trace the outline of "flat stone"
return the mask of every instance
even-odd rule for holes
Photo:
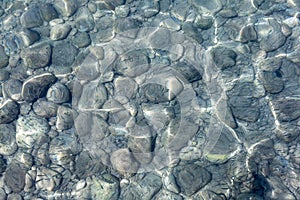
[[[136,173],[139,167],[139,165],[134,159],[131,152],[127,149],[123,148],[125,149],[120,149],[113,152],[110,159],[113,167],[118,171],[122,174],[132,174]]]
[[[39,5],[40,11],[41,11],[41,15],[44,20],[48,22],[54,19],[58,18],[58,14],[54,7],[53,8],[53,4],[47,3]]]
[[[112,16],[106,15],[95,21],[95,27],[97,30],[97,32],[90,33],[90,34],[93,44],[98,44],[103,42],[107,42],[113,39],[115,35],[113,28],[114,26],[115,21]]]
[[[76,33],[72,38],[72,41],[75,46],[79,48],[83,48],[89,46],[91,42],[91,40],[89,34],[85,32],[80,32]]]
[[[257,34],[255,28],[253,24],[249,24],[251,25],[247,25],[242,28],[240,32],[240,41],[245,43],[248,42],[252,42],[257,40]]]
[[[4,50],[4,48],[1,44],[0,46],[0,68],[3,68],[7,66],[9,62],[9,55],[8,57]]]
[[[50,39],[56,41],[58,40],[62,40],[66,38],[67,37],[71,30],[71,26],[67,24],[59,24],[51,28],[50,35]]]
[[[298,119],[300,116],[300,101],[295,99],[282,99],[274,102],[275,112],[276,110],[278,120],[282,122],[289,122]]]
[[[45,136],[45,135],[50,129],[49,125],[46,119],[36,116],[27,116],[25,117],[21,117],[17,120],[16,129],[16,140],[19,147],[30,148],[32,148],[38,140]]]
[[[115,92],[114,96],[127,97],[129,99],[133,98],[137,91],[138,87],[137,83],[132,79],[127,77],[119,77],[114,80]]]
[[[90,53],[90,54],[87,55],[79,66],[75,69],[75,73],[76,77],[80,80],[85,80],[90,81],[95,79],[100,76],[100,71],[98,62],[97,57]]]
[[[78,53],[78,49],[73,45],[70,43],[66,41],[62,41],[57,43],[54,46],[52,52],[52,64],[56,66],[71,66],[73,63]]]
[[[243,120],[249,122],[253,122],[257,121],[260,115],[260,112],[258,107],[257,106],[257,101],[258,100],[249,98],[241,97],[230,97],[229,101],[230,107],[233,113],[234,117],[235,117],[238,119]]]
[[[93,30],[95,26],[94,19],[92,15],[88,9],[88,8],[85,7],[80,7],[76,13],[75,23],[75,27],[81,32],[85,32]]]
[[[33,105],[33,111],[38,115],[42,117],[48,118],[56,116],[58,106],[55,103],[47,101],[44,99],[38,99]]]
[[[25,179],[26,171],[25,167],[15,162],[13,162],[9,164],[6,172],[4,176],[4,183],[14,192],[21,192],[23,189],[25,185]]]
[[[133,78],[142,74],[146,72],[150,67],[149,62],[150,64],[150,61],[147,55],[145,55],[145,53],[140,51],[134,50],[121,55],[120,56],[115,66],[115,68],[116,72],[129,77]]]
[[[212,177],[211,173],[206,169],[205,168],[195,164],[188,164],[186,165],[178,166],[174,168],[174,175],[176,179],[176,181],[180,188],[182,193],[186,195],[191,196],[192,195],[205,186],[211,181]]]
[[[21,57],[24,61],[26,66],[33,69],[43,68],[43,67],[47,66],[50,60],[51,54],[51,46],[48,44],[40,44],[33,47],[29,48],[28,48],[22,51],[21,56]]]
[[[15,140],[16,133],[16,129],[14,125],[12,124],[0,124],[0,154],[8,156],[11,155],[16,152],[17,148],[16,139]]]
[[[56,81],[56,77],[50,73],[45,73],[43,74],[34,76],[28,79],[23,83],[22,92],[22,96],[25,101],[30,102],[31,102],[45,95],[47,90],[49,86],[50,85]]]
[[[100,84],[92,82],[83,86],[82,94],[81,95],[78,106],[79,108],[79,110],[89,109],[94,110],[92,109],[97,109],[101,108],[103,104],[104,104],[108,97],[107,91],[103,84]]]
[[[69,17],[71,16],[77,11],[79,4],[77,0],[72,1],[66,0],[55,0],[54,2],[54,6],[57,10],[62,16]]]
[[[4,124],[9,123],[15,120],[17,117],[19,113],[19,105],[15,102],[11,100],[5,100],[5,101],[0,103],[0,124]]]
[[[57,130],[66,130],[72,128],[72,127],[74,123],[74,114],[73,116],[74,111],[70,108],[65,106],[59,106],[57,111],[57,115],[56,126]]]
[[[48,100],[58,104],[68,102],[70,99],[70,92],[68,88],[68,87],[63,84],[59,82],[57,82],[48,89],[46,97],[47,99]]]
[[[136,19],[125,17],[127,18],[119,18],[115,21],[115,25],[114,28],[115,32],[122,35],[122,36],[129,37],[133,37],[133,39],[136,35],[140,26],[141,26],[141,22]]]
[[[20,19],[21,25],[25,28],[30,28],[37,27],[43,25],[43,20],[40,14],[40,9],[37,7],[31,7],[23,13]]]
[[[168,50],[171,43],[170,42],[170,34],[171,34],[169,30],[168,29],[160,28],[159,29],[152,33],[149,38],[149,42],[152,48],[157,49],[164,50]]]
[[[193,65],[186,62],[179,62],[174,65],[172,65],[172,69],[173,69],[178,73],[184,77],[187,81],[191,83],[195,81],[201,80],[202,78],[202,76],[198,70]]]
[[[218,47],[213,48],[211,52],[213,59],[218,68],[219,68],[222,70],[226,69],[227,68],[232,67],[235,65],[236,61],[237,54],[232,50],[225,47],[218,46]]]

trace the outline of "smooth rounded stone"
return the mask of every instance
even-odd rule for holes
[[[0,69],[0,81],[4,81],[8,80],[10,76],[10,72],[8,70],[4,69]]]
[[[97,58],[92,54],[91,53],[87,55],[82,62],[76,69],[75,67],[75,73],[76,77],[80,80],[85,80],[90,81],[96,79],[100,74],[99,66]]]
[[[142,74],[146,72],[150,67],[150,61],[147,55],[144,54],[146,53],[136,50],[134,50],[121,55],[120,56],[115,66],[115,69],[117,73],[133,78]]]
[[[300,111],[299,107],[300,105],[300,101],[297,99],[281,99],[277,101],[275,101],[273,102],[276,114],[279,121],[284,122],[289,122],[298,119],[300,116]]]
[[[20,19],[21,25],[25,28],[32,28],[37,27],[43,25],[43,20],[40,14],[40,11],[38,7],[31,7],[23,13]]]
[[[15,162],[11,162],[8,166],[6,172],[4,176],[4,182],[7,187],[13,192],[21,192],[23,189],[25,185],[25,181],[26,169],[23,165]]]
[[[77,139],[74,135],[72,135],[65,133],[60,133],[57,137],[53,138],[50,143],[49,154],[50,160],[51,158],[52,163],[60,165],[66,165],[73,161],[75,157],[82,149],[82,148]]]
[[[32,148],[38,140],[45,136],[45,135],[50,129],[49,125],[46,119],[36,116],[28,116],[24,117],[22,116],[17,120],[16,129],[16,140],[19,147],[30,148]]]
[[[245,26],[240,30],[239,37],[240,41],[244,43],[248,42],[252,42],[257,40],[257,34],[255,28],[253,24],[250,24]]]
[[[27,47],[33,44],[40,39],[40,37],[39,33],[33,30],[28,29],[24,29],[20,34],[23,42],[26,47],[27,45]]]
[[[5,155],[11,155],[16,152],[17,148],[16,139],[15,140],[16,133],[16,129],[14,125],[12,124],[0,124],[0,154]]]
[[[56,25],[51,28],[50,35],[50,39],[55,41],[60,40],[62,40],[66,38],[70,32],[71,30],[71,26],[68,24],[59,24],[57,25]]]
[[[142,164],[146,164],[151,162],[153,156],[152,154],[153,150],[154,152],[153,145],[155,142],[155,137],[153,137],[150,128],[147,126],[139,126],[135,125],[134,127],[129,129],[130,135],[129,134],[128,144],[127,144],[130,151],[134,157],[138,162]]]
[[[50,60],[51,52],[51,46],[48,44],[42,43],[44,44],[39,44],[33,47],[23,50],[21,54],[21,58],[23,59],[26,66],[33,69],[43,68],[43,67],[47,66]]]
[[[170,37],[171,39],[170,34],[171,34],[169,30],[168,29],[160,28],[159,29],[152,33],[149,38],[149,42],[151,46],[153,49],[168,50],[170,47],[171,44]]]
[[[114,96],[128,97],[126,98],[131,99],[135,96],[135,95],[137,91],[138,87],[137,83],[132,79],[127,77],[116,77],[114,81]]]
[[[141,6],[141,10],[143,11],[143,15],[145,18],[149,18],[155,16],[158,12],[159,14],[160,9],[159,2],[155,1],[143,1],[142,5]]]
[[[135,38],[138,32],[140,27],[141,27],[141,22],[138,20],[133,18],[129,18],[127,17],[125,18],[120,18],[116,19],[114,28],[115,32],[123,36],[131,38]]]
[[[37,169],[36,183],[35,185],[38,190],[54,191],[54,190],[58,189],[62,181],[62,175],[57,171],[50,168],[49,168],[42,167]]]
[[[78,49],[73,45],[70,43],[66,41],[62,41],[55,44],[52,51],[52,64],[56,66],[71,66],[73,63],[78,53]]]
[[[23,200],[22,196],[21,195],[16,193],[11,193],[13,194],[9,194],[7,197],[7,200]]]
[[[56,116],[57,111],[58,107],[55,103],[47,101],[48,100],[42,99],[38,99],[33,105],[32,107],[34,112],[38,115],[42,117],[49,118]]]
[[[5,52],[4,48],[1,44],[0,47],[0,68],[3,68],[7,66],[9,62],[9,57]]]
[[[213,48],[211,52],[212,56],[213,59],[217,67],[223,70],[227,68],[232,67],[236,64],[236,60],[237,54],[232,50],[226,47],[219,46],[214,48]]]
[[[77,157],[75,161],[75,167],[74,165],[75,170],[75,174],[81,179],[89,177],[100,171],[104,170],[104,166],[100,161],[99,163],[99,158],[91,156],[87,151],[82,151]]]
[[[193,65],[186,62],[179,62],[171,66],[175,71],[184,77],[187,81],[191,83],[195,81],[201,80],[202,78],[202,76],[198,70]]]
[[[103,84],[99,84],[96,82],[92,82],[83,86],[82,94],[81,95],[78,105],[79,110],[97,109],[101,108],[107,99],[108,96],[107,91]]]
[[[205,168],[195,164],[188,164],[184,165],[178,166],[174,168],[174,174],[177,183],[180,188],[182,193],[188,196],[192,195],[202,188],[206,186],[212,179],[212,174],[206,169]]]
[[[106,15],[95,21],[95,27],[97,31],[95,32],[91,32],[90,34],[93,44],[98,44],[103,42],[107,42],[113,39],[115,35],[113,28],[114,26],[115,21],[113,17],[109,15]]]
[[[81,113],[76,117],[75,122],[75,128],[79,137],[81,142],[89,149],[94,146],[101,142],[109,132],[108,127],[108,125],[104,119],[103,119],[98,115],[96,115],[90,112],[86,113]],[[90,153],[98,153],[96,152],[92,152],[96,150],[91,149]],[[93,138],[93,140],[90,139]]]
[[[212,17],[210,16],[204,16],[198,15],[195,20],[194,23],[194,25],[198,28],[203,29],[201,30],[206,30],[212,27],[212,26],[214,22]]]
[[[85,32],[77,32],[72,38],[72,42],[75,46],[79,48],[83,48],[89,46],[91,42],[91,40],[89,34]]]
[[[49,73],[43,73],[45,74],[36,75],[32,77],[31,77],[24,82],[22,88],[22,97],[25,101],[30,102],[32,102],[41,97],[45,94],[49,86],[50,85],[56,81],[56,77],[53,74]]]
[[[132,174],[136,173],[139,168],[139,164],[135,160],[133,157],[132,153],[126,148],[122,149],[121,149],[114,151],[111,155],[111,156],[110,160],[114,169],[116,169],[119,173],[124,174]]]
[[[74,122],[73,118],[74,112],[71,108],[64,106],[59,106],[57,111],[57,115],[56,126],[57,130],[64,130],[72,128]]]
[[[9,123],[17,119],[18,113],[19,115],[19,105],[15,102],[11,100],[6,100],[2,102],[0,102],[0,124],[4,124]]]
[[[6,200],[7,198],[7,196],[4,189],[2,188],[0,188],[0,200]]]
[[[39,5],[40,10],[41,14],[41,15],[43,19],[44,20],[48,22],[54,19],[58,18],[58,14],[56,10],[55,9],[52,4],[48,3],[43,4]]]
[[[281,72],[279,71],[267,72],[269,71],[263,71],[261,74],[261,78],[263,82],[263,85],[267,92],[271,93],[272,94],[276,94],[281,92],[284,88],[284,83],[281,77]]]
[[[86,7],[80,7],[76,13],[75,20],[75,27],[81,32],[85,32],[93,30],[95,26],[94,19],[92,15]]]
[[[165,102],[169,101],[169,89],[161,85],[153,83],[149,83],[149,84],[144,85],[139,88],[139,95],[141,95],[142,99],[140,100],[144,101],[148,101],[152,103],[158,103]]]
[[[63,84],[59,82],[57,82],[48,89],[46,97],[48,101],[50,101],[58,104],[68,102],[70,99],[70,92],[68,88],[68,87]]]
[[[79,5],[77,4],[79,4],[77,0],[70,1],[68,0],[55,0],[54,2],[54,6],[61,15],[65,17],[69,17],[73,15],[77,10]]]
[[[22,82],[16,79],[12,79],[8,80],[8,81],[4,83],[4,90],[9,97],[14,100],[17,101],[21,99]]]
[[[284,35],[281,31],[281,25],[275,19],[271,18],[272,19],[267,19],[266,22],[258,23],[260,24],[256,25],[255,29],[257,33],[261,49],[268,52],[273,51],[284,45],[286,39]]]
[[[127,5],[123,5],[119,6],[115,8],[115,12],[116,16],[121,17],[127,17],[130,11],[130,7]]]
[[[219,0],[213,0],[209,1],[203,0],[188,0],[190,4],[191,4],[198,9],[199,13],[211,13],[213,14],[221,10],[222,8],[222,2]]]
[[[245,121],[250,122],[256,122],[258,119],[260,115],[260,112],[258,106],[257,108],[257,104],[258,104],[256,99],[247,98],[242,96],[241,97],[235,96],[237,97],[230,97],[229,102],[230,107],[235,118]]]

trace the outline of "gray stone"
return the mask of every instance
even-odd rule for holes
[[[21,117],[17,120],[16,129],[16,140],[19,147],[30,148],[32,148],[41,138],[45,136],[45,135],[50,129],[49,125],[46,119],[36,116],[27,116],[25,117]]]
[[[110,162],[111,160],[112,165],[119,173],[124,174],[132,174],[136,173],[139,167],[139,165],[134,159],[131,152],[127,149],[123,148],[125,149],[120,149],[113,152],[111,155]]]
[[[56,81],[56,77],[50,73],[46,73],[38,75],[32,77],[28,79],[23,83],[22,90],[22,97],[25,101],[30,102],[32,102],[37,99],[43,96],[46,92],[49,86],[50,85]]]
[[[33,30],[28,29],[24,29],[21,33],[21,37],[25,46],[29,46],[33,44],[40,39],[40,37],[39,33]]]
[[[72,37],[72,41],[75,46],[79,48],[83,48],[89,46],[91,42],[91,40],[89,34],[85,32],[78,32]]]
[[[155,1],[143,1],[143,2],[141,6],[143,12],[143,16],[146,18],[149,18],[155,16],[158,12],[159,14],[160,9],[159,2]]]
[[[5,101],[0,103],[0,124],[4,124],[9,123],[15,120],[17,117],[19,113],[19,105],[15,102],[11,100],[5,100]]]
[[[69,17],[71,16],[77,11],[79,4],[77,0],[70,1],[68,0],[55,0],[54,2],[54,6],[57,10],[62,16]]]
[[[25,167],[20,164],[16,163],[17,162],[13,162],[9,164],[5,174],[4,177],[4,183],[14,192],[21,192],[23,189],[25,185],[25,179],[26,171]]]
[[[198,42],[199,44],[203,42],[203,38],[201,32],[196,28],[192,22],[187,21],[182,25],[182,29],[183,31],[187,36],[192,38]]]
[[[170,46],[171,43],[170,38],[171,38],[170,34],[171,34],[169,30],[168,29],[164,29],[160,28],[151,34],[149,38],[149,42],[152,48],[155,49],[164,50],[168,50]]]
[[[116,16],[120,17],[127,17],[130,11],[130,7],[127,5],[123,5],[119,6],[115,8],[115,12]],[[128,18],[124,18],[126,19]]]
[[[68,88],[68,87],[63,84],[59,82],[57,82],[48,89],[46,97],[47,97],[47,100],[51,101],[58,104],[68,102],[70,99],[70,92]]]
[[[256,99],[243,97],[244,96],[239,97],[237,96],[233,96],[235,97],[230,97],[229,101],[230,107],[233,113],[234,117],[235,117],[238,119],[243,120],[249,122],[253,122],[257,121],[260,115],[260,113],[259,109],[257,105],[258,104]]]
[[[135,95],[137,91],[138,87],[137,83],[132,79],[127,77],[118,77],[114,79],[114,85],[115,91],[114,96],[119,97],[127,97],[128,99],[132,99]],[[126,89],[123,87],[126,86]]]
[[[214,61],[217,66],[218,67],[222,70],[226,69],[227,68],[232,67],[235,65],[236,61],[237,54],[232,50],[225,47],[219,46],[214,48],[213,48],[211,52],[212,56]]]
[[[141,26],[141,22],[136,19],[128,17],[124,17],[126,18],[120,18],[116,19],[115,24],[115,25],[114,29],[116,33],[121,33],[121,34],[126,36],[127,34],[134,33],[133,30],[134,31],[138,31],[135,29],[137,29]],[[136,34],[132,34],[134,35]]]
[[[41,15],[44,20],[48,22],[54,19],[58,18],[58,14],[56,10],[55,9],[52,4],[48,3],[44,3],[46,4],[42,4],[39,6],[41,13]]]
[[[90,54],[87,55],[82,62],[76,69],[75,67],[75,73],[76,77],[80,80],[85,80],[90,81],[95,79],[100,76],[100,71],[98,62],[97,57],[90,53]]]
[[[6,67],[8,65],[9,61],[9,56],[7,56],[4,50],[4,48],[1,44],[0,46],[0,68]]]
[[[57,130],[64,130],[72,128],[72,127],[74,123],[74,112],[71,108],[64,106],[59,106],[57,111],[57,115],[56,126]]]
[[[22,83],[22,82],[16,79],[12,79],[8,80],[8,81],[4,83],[4,90],[9,97],[14,100],[17,101],[21,99]]]
[[[257,194],[253,193],[241,193],[243,194],[239,194],[237,197],[237,199],[242,200],[250,200],[248,199],[255,200],[263,200],[264,198]]]
[[[25,28],[30,28],[37,27],[43,25],[43,20],[40,14],[40,11],[38,7],[31,7],[23,13],[20,19],[21,25]]]
[[[121,6],[121,5],[125,4],[125,0],[104,0],[104,2],[109,9],[114,10],[117,6]]]
[[[212,26],[214,22],[212,17],[208,16],[199,16],[201,15],[197,16],[194,22],[194,25],[198,28],[203,29],[201,30],[206,30],[212,27]]]
[[[283,60],[282,58],[274,57],[271,57],[264,59],[258,63],[258,66],[261,70],[265,71],[269,71],[273,72],[277,70],[279,70],[282,65]]]
[[[246,42],[244,43],[249,42],[256,41],[257,39],[257,34],[253,24],[249,24],[251,25],[247,25],[242,28],[240,32],[240,41],[242,42]]]
[[[70,43],[66,41],[62,41],[55,44],[52,51],[52,64],[56,66],[71,66],[73,63],[78,53],[78,49],[73,45]]]
[[[90,34],[93,44],[98,44],[102,42],[107,42],[113,39],[115,35],[113,28],[114,26],[115,21],[113,17],[108,15],[106,15],[95,21],[95,27],[97,31],[97,32],[90,33]]]
[[[6,200],[7,198],[7,196],[3,188],[0,188],[0,199],[2,200]]]
[[[268,92],[272,94],[276,94],[280,92],[284,89],[284,83],[281,77],[281,72],[279,71],[267,72],[269,71],[263,71],[261,74],[261,78],[263,82],[264,87],[266,90]]]
[[[147,55],[144,54],[146,53],[136,50],[134,50],[121,55],[120,56],[115,66],[115,69],[117,73],[133,78],[142,74],[146,72],[150,67],[149,62],[150,64],[150,61]]]
[[[93,30],[95,26],[94,20],[92,15],[86,7],[83,7],[79,8],[76,14],[75,25],[76,28],[81,32],[85,32]]]
[[[282,122],[289,122],[298,119],[300,116],[300,101],[295,99],[282,99],[274,102],[275,112],[276,110],[278,120]]]
[[[57,170],[49,168],[43,167],[37,169],[36,182],[36,184],[35,185],[38,190],[51,191],[58,189],[60,185],[62,182],[62,175]]]
[[[8,80],[10,76],[10,72],[8,70],[4,69],[0,69],[0,81],[4,81]]]
[[[50,35],[50,39],[55,41],[60,40],[62,40],[66,38],[70,32],[71,30],[71,26],[67,24],[58,24],[51,28]]]
[[[203,12],[207,12],[207,11],[213,14],[221,10],[222,8],[222,4],[220,0],[214,0],[210,1],[202,0],[189,0],[189,3],[196,7],[200,13]]]
[[[165,87],[161,85],[153,83],[149,83],[149,84],[144,85],[139,88],[139,93],[143,98],[140,100],[144,101],[148,101],[152,103],[158,103],[165,102],[169,101],[169,90]]]
[[[48,118],[56,116],[58,106],[55,103],[47,101],[44,99],[38,99],[33,105],[32,107],[34,112],[38,115],[42,117]]]
[[[41,68],[47,66],[50,60],[51,54],[51,46],[48,44],[39,44],[33,47],[29,48],[28,48],[22,51],[21,56],[21,57],[24,61],[26,66],[33,69]]]
[[[206,169],[205,168],[195,164],[188,164],[184,165],[178,166],[174,168],[174,176],[175,174],[176,181],[180,188],[182,193],[188,196],[190,196],[197,192],[199,190],[204,187],[211,181],[212,177],[211,173]]]
[[[2,173],[6,170],[7,164],[5,159],[1,156],[0,159],[0,173],[2,176]],[[1,188],[0,190],[0,200],[1,198]]]
[[[172,64],[172,68],[178,73],[184,77],[187,81],[191,83],[195,81],[201,80],[202,79],[202,75],[200,73],[193,65],[186,62],[179,62],[173,65]]]
[[[80,99],[78,104],[79,110],[89,109],[94,110],[92,109],[97,109],[101,108],[103,104],[104,104],[108,97],[106,88],[101,84],[100,84],[92,82],[85,85],[84,85]]]
[[[0,124],[0,154],[5,155],[11,155],[16,152],[17,148],[16,139],[15,141],[16,130],[15,126],[12,124]]]

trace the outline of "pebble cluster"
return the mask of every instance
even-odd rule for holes
[[[15,200],[64,200],[68,199],[117,200],[181,200],[185,199],[198,200],[214,199],[218,200],[277,199],[296,200],[300,198],[300,48],[300,0],[90,0],[1,0],[0,6],[0,199]]]

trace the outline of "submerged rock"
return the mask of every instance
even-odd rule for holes
[[[19,105],[15,102],[11,100],[6,100],[2,102],[0,102],[0,124],[4,124],[9,123],[15,120],[17,117],[20,111],[19,110]]]
[[[14,125],[12,124],[0,124],[0,154],[5,155],[10,155],[16,152],[17,148],[16,139],[15,140],[16,134],[16,129]]]
[[[50,61],[51,55],[52,50],[50,45],[45,43],[32,47],[24,50],[23,50],[21,54],[21,57],[24,61],[26,66],[33,69],[41,68],[47,66]]]

